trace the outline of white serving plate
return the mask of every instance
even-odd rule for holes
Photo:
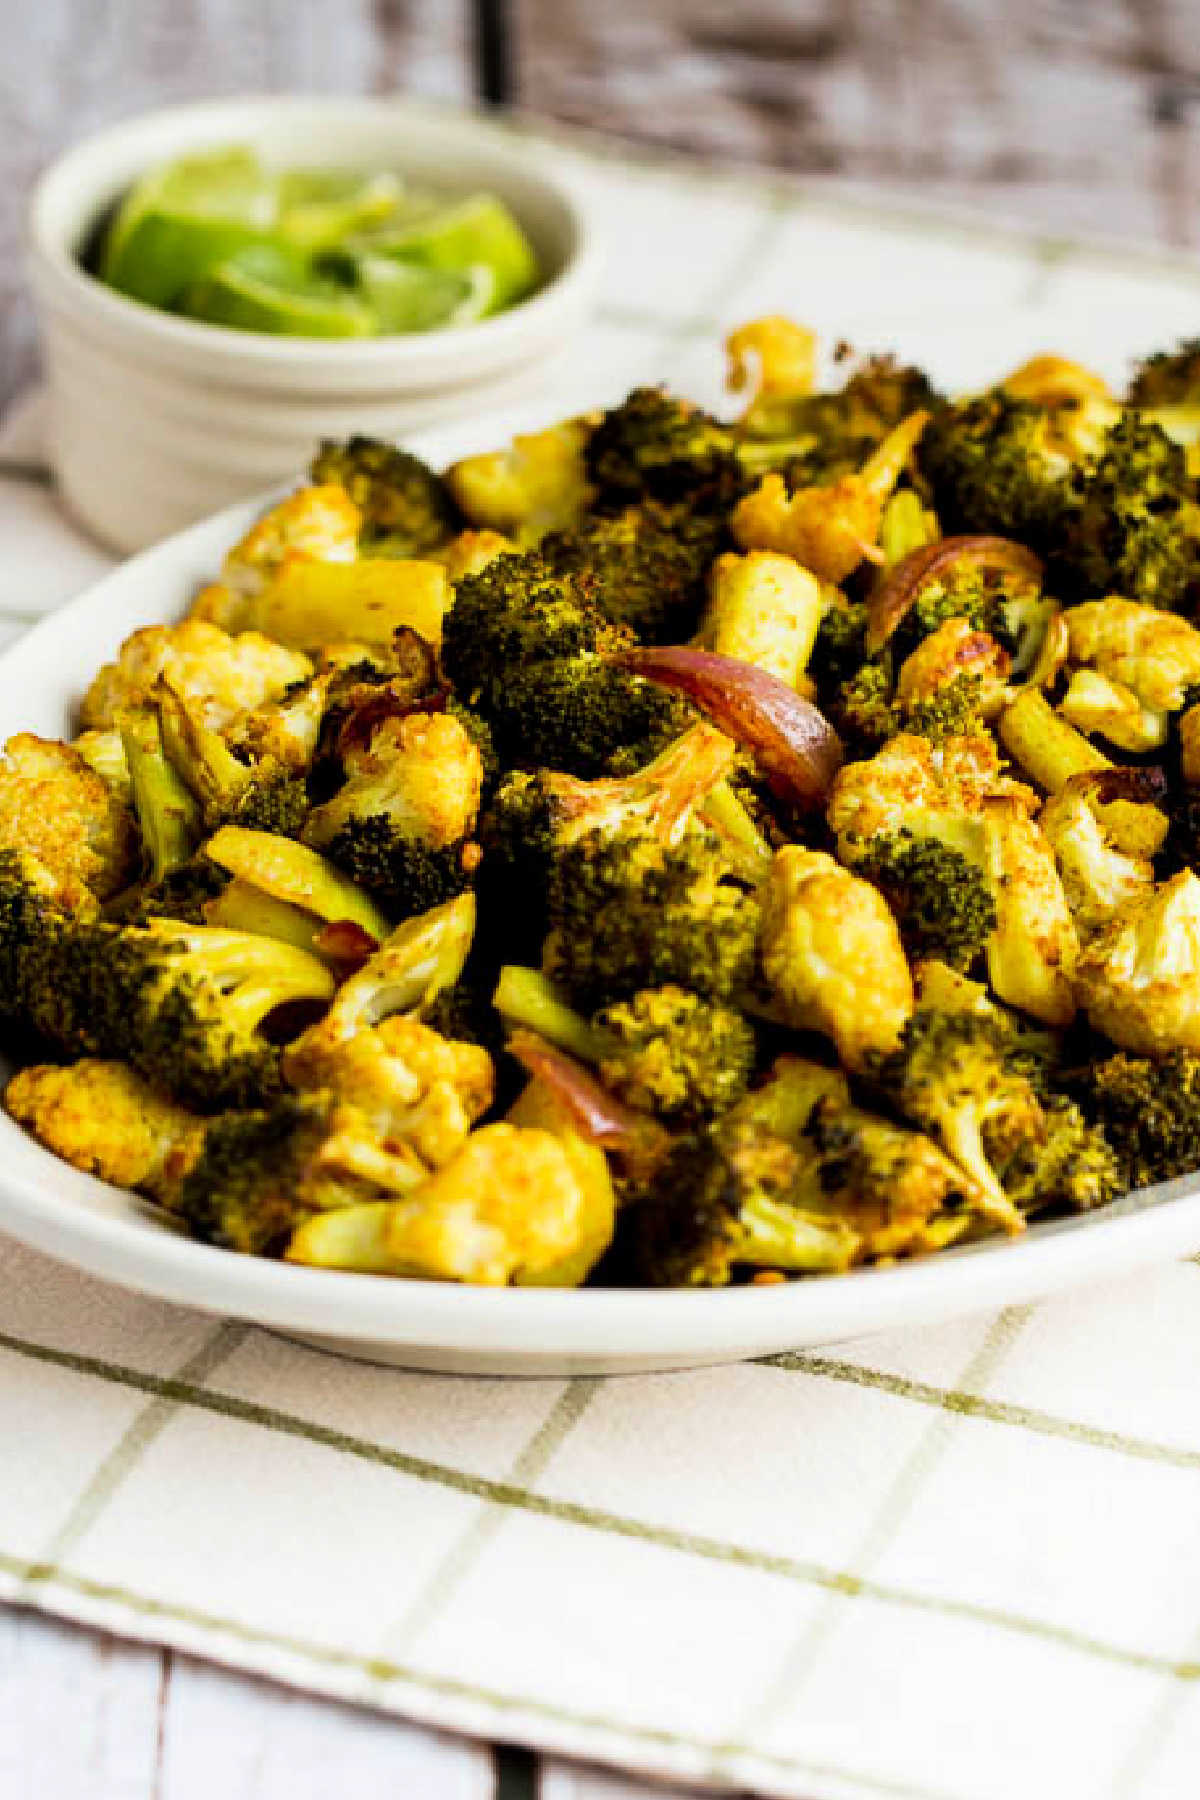
[[[137,1197],[71,1169],[0,1113],[0,1227],[38,1250],[134,1290],[201,1310],[250,1320],[344,1353],[405,1366],[458,1373],[538,1376],[633,1372],[709,1364],[829,1343],[1015,1303],[1200,1248],[1200,1173],[1142,1191],[1089,1215],[1033,1226],[1020,1241],[998,1239],[892,1267],[759,1288],[693,1291],[484,1289],[302,1268],[223,1251],[185,1239]],[[0,658],[0,740],[21,728],[57,737],[71,731],[73,707],[96,669],[137,626],[176,619],[260,509],[261,502],[235,506],[132,559],[37,627]],[[412,445],[437,462],[469,447],[441,433]],[[501,442],[520,418],[492,419],[486,440]]]

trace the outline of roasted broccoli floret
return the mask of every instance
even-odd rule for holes
[[[279,1095],[265,1108],[228,1113],[209,1124],[200,1155],[180,1188],[176,1209],[194,1235],[206,1243],[249,1254],[281,1254],[294,1230],[318,1211],[406,1195],[419,1185],[426,1173],[415,1160],[387,1153],[373,1140],[359,1111],[323,1094],[300,1096]]]
[[[724,522],[681,503],[671,506],[648,500],[610,516],[589,516],[571,531],[556,533],[541,541],[541,553],[556,574],[571,579],[613,622],[630,627],[643,642],[680,643],[693,636],[705,603],[705,578],[710,565],[725,541]]]
[[[984,1197],[984,1210],[993,1222],[1011,1230],[1020,1228],[1020,1213],[1003,1186],[1002,1170],[1026,1146],[1037,1141],[1044,1128],[1044,1114],[1029,1079],[1007,1061],[1007,1035],[1003,1023],[978,1013],[944,1013],[922,1007],[909,1020],[899,1050],[875,1060],[869,1074],[879,1093],[899,1114],[933,1134],[945,1150],[973,1180]]]
[[[680,726],[682,704],[652,685],[603,661],[603,653],[627,646],[633,639],[627,628],[612,623],[576,576],[563,574],[539,551],[520,556],[502,556],[459,584],[443,635],[443,665],[459,699],[479,711],[491,727],[501,759],[508,766],[553,767],[586,776],[601,774],[612,754],[623,746],[656,741]]]
[[[1074,469],[1067,485],[1068,504],[1055,541],[1048,546],[1048,567],[1059,592],[1086,600],[1098,594],[1118,594],[1167,609],[1182,609],[1193,595],[1200,575],[1200,542],[1195,531],[1194,486],[1187,475],[1184,452],[1157,424],[1128,411],[1110,428],[1098,459]]]
[[[1089,1118],[1100,1126],[1117,1157],[1122,1185],[1132,1189],[1175,1178],[1200,1167],[1200,1056],[1179,1049],[1157,1060],[1120,1053],[1076,1072],[1069,1084]]]
[[[1065,478],[1070,462],[1048,444],[1049,415],[1041,408],[996,389],[979,397],[935,412],[922,438],[918,454],[921,469],[930,484],[939,517],[949,532],[991,532],[1013,537],[1039,548],[1049,543],[1062,526],[1070,505],[1070,493]]]
[[[185,1105],[204,1112],[251,1103],[279,1086],[278,1050],[263,1029],[272,1014],[295,1003],[320,1004],[332,995],[333,981],[325,965],[300,948],[261,937],[158,919],[136,928],[68,918],[41,898],[27,868],[6,863],[0,888],[0,958],[9,1019],[70,1057],[91,1056],[122,1060]]]
[[[551,875],[548,909],[550,936],[547,946],[548,970],[575,1003],[589,1010],[652,986],[685,985],[713,1001],[727,1001],[745,989],[753,976],[759,921],[758,900],[734,873],[712,837],[698,828],[670,847],[642,834],[589,833],[558,854]]]
[[[911,957],[934,957],[965,971],[977,960],[996,925],[996,908],[982,870],[954,848],[932,837],[921,837],[904,829],[874,836],[854,859],[854,870],[881,890],[897,917],[904,946]]]
[[[627,999],[597,1010],[590,1019],[572,1009],[537,970],[510,965],[502,969],[494,1004],[509,1025],[528,1029],[596,1067],[602,1083],[626,1103],[666,1118],[695,1122],[727,1110],[745,1091],[756,1053],[754,1028],[733,1007],[705,1000],[692,991],[674,984],[640,990]]]
[[[724,1285],[741,1270],[761,1268],[800,1273],[839,1271],[861,1261],[940,1248],[967,1230],[978,1199],[972,1180],[929,1139],[852,1105],[840,1074],[795,1058],[782,1058],[764,1087],[751,1093],[706,1132],[682,1137],[627,1207],[624,1224],[637,1274],[651,1285]]]
[[[1025,1213],[1055,1207],[1085,1212],[1108,1202],[1122,1192],[1124,1185],[1120,1161],[1100,1128],[1089,1123],[1075,1102],[1056,1094],[1043,1100],[1043,1126],[1038,1138],[1024,1142],[1004,1166],[1004,1187],[1010,1199]]]
[[[158,718],[162,748],[176,776],[182,781],[199,805],[199,826],[210,831],[228,823],[287,836],[299,836],[309,809],[306,782],[271,757],[256,765],[236,755],[222,735],[207,725],[201,712],[165,683],[159,683],[151,695]],[[155,800],[152,759],[143,765],[142,808]],[[154,749],[152,732],[147,724],[141,726],[151,759]],[[136,746],[129,764],[138,794]]]
[[[1182,340],[1174,350],[1155,352],[1141,362],[1128,389],[1127,400],[1130,405],[1142,409],[1154,409],[1196,402],[1200,395],[1200,339]]]
[[[483,854],[479,877],[480,915],[485,933],[495,920],[503,920],[506,956],[531,956],[547,931],[546,898],[556,862],[571,845],[589,834],[643,834],[652,841],[670,844],[735,763],[734,743],[709,724],[695,725],[650,762],[621,777],[585,781],[557,771],[517,772],[506,777],[481,818],[479,835]]]
[[[369,556],[419,556],[439,545],[461,527],[461,516],[444,481],[414,454],[381,441],[356,435],[344,443],[324,442],[309,472],[315,483],[341,485],[363,515],[360,541]]]
[[[648,498],[669,502],[687,501],[693,508],[716,512],[726,508],[745,484],[731,431],[698,407],[667,394],[662,388],[636,388],[621,405],[606,412],[587,443],[586,458],[588,477],[597,490],[600,509],[617,509]]]
[[[773,406],[767,419],[762,408],[752,409],[744,425],[751,435],[739,444],[739,455],[745,467],[762,467],[769,456],[773,466],[785,466],[789,485],[799,486],[834,480],[858,467],[898,423],[916,410],[931,410],[944,403],[921,370],[884,355],[865,360],[838,390],[792,395],[784,404]]]

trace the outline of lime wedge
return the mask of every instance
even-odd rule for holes
[[[478,264],[460,272],[445,271],[380,256],[362,256],[357,260],[361,290],[376,314],[381,334],[409,333],[468,323],[485,316],[494,304],[495,278],[492,268]]]
[[[278,223],[280,233],[288,242],[315,250],[339,242],[354,232],[372,231],[397,217],[406,194],[400,178],[389,171],[369,176],[302,170],[285,172],[280,178]]]
[[[495,284],[489,310],[495,311],[526,295],[536,285],[540,273],[536,254],[520,225],[506,206],[494,196],[479,193],[393,233],[379,234],[369,248],[373,253],[401,259],[432,269],[454,272],[481,265],[491,269]]]
[[[192,318],[237,329],[283,335],[324,338],[372,336],[378,328],[374,311],[338,282],[315,273],[303,253],[276,245],[258,245],[241,250],[192,286],[183,294],[179,309]]]
[[[106,236],[98,268],[101,278],[124,293],[152,305],[170,306],[185,286],[246,245],[264,241],[274,226],[277,212],[277,188],[248,149],[234,149],[182,158],[148,172],[126,196]]]

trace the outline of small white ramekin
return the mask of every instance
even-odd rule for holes
[[[132,552],[237,499],[302,472],[320,438],[362,433],[393,438],[454,418],[500,407],[537,389],[581,322],[593,289],[597,252],[581,209],[565,186],[486,120],[450,116],[405,100],[262,97],[187,105],[145,115],[89,138],[56,161],[35,187],[29,213],[29,272],[40,322],[49,395],[50,457],[62,495],[73,512],[106,544]],[[452,194],[488,189],[506,199],[529,233],[547,274],[540,291],[511,310],[475,324],[413,335],[361,340],[289,339],[216,327],[165,314],[114,292],[85,272],[80,255],[105,211],[147,167],[188,151],[234,143],[252,144],[268,165],[391,170]]]

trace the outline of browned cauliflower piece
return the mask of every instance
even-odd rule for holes
[[[140,629],[124,642],[117,661],[101,667],[83,699],[80,716],[83,726],[102,731],[115,725],[122,711],[144,703],[160,677],[166,678],[176,693],[199,707],[206,725],[219,730],[229,725],[239,714],[280,698],[290,687],[309,678],[313,668],[308,658],[254,631],[234,636],[216,626],[191,618],[173,627],[153,626]]]
[[[4,1099],[9,1114],[49,1149],[76,1168],[122,1188],[139,1190],[168,1205],[200,1150],[206,1122],[160,1094],[123,1063],[86,1058],[72,1065],[30,1066],[19,1071],[8,1084]]]
[[[894,917],[878,890],[823,853],[789,845],[777,852],[762,892],[761,962],[769,988],[789,1023],[801,1029],[819,1030],[832,1038],[843,1062],[853,1070],[861,1067],[870,1053],[894,1050],[914,1004],[911,977]]]
[[[810,394],[815,384],[817,344],[816,333],[782,315],[770,315],[749,321],[732,331],[725,340],[727,363],[726,385],[734,393],[748,392],[748,402],[741,424],[754,434],[770,436],[786,432],[790,422],[791,403]]]
[[[984,865],[996,910],[997,923],[986,944],[988,976],[997,997],[1050,1025],[1067,1026],[1076,1010],[1072,981],[1078,952],[1078,935],[1050,844],[1019,799],[990,799],[983,809]]]
[[[516,435],[507,449],[464,458],[447,469],[444,478],[459,508],[472,525],[509,536],[525,547],[551,531],[568,529],[580,518],[591,498],[584,453],[594,425],[587,419],[569,419],[537,433]]]
[[[441,563],[445,568],[451,582],[456,583],[471,575],[477,574],[499,555],[516,552],[518,547],[512,540],[496,530],[484,528],[463,531],[437,550],[428,553],[429,560]]]
[[[751,551],[743,555],[725,554],[716,559],[711,572],[709,605],[698,638],[709,649],[766,670],[795,688],[801,685],[825,608],[820,583],[792,558],[768,551]]]
[[[1154,883],[1151,859],[1122,852],[1110,840],[1090,798],[1093,783],[1087,776],[1073,778],[1043,805],[1038,822],[1055,855],[1067,900],[1079,932],[1085,937],[1093,935],[1130,902],[1149,893]]]
[[[1135,753],[1141,753],[1160,748],[1166,740],[1168,732],[1168,714],[1144,707],[1133,690],[1093,669],[1083,668],[1074,671],[1059,707],[1061,716],[1081,732],[1100,735],[1119,748]]]
[[[484,1285],[577,1285],[606,1246],[612,1231],[611,1188],[607,1208],[598,1208],[595,1187],[574,1160],[568,1142],[551,1130],[502,1122],[476,1130],[447,1163],[404,1200],[369,1203],[319,1214],[295,1231],[286,1254],[290,1261]]]
[[[0,760],[0,847],[24,851],[34,857],[54,882],[58,903],[71,912],[94,912],[96,901],[110,897],[132,877],[140,840],[131,810],[72,746],[23,732],[8,740]]]
[[[1126,903],[1084,949],[1076,970],[1077,994],[1093,1025],[1123,1049],[1155,1056],[1175,1049],[1200,1052],[1200,879],[1187,869],[1152,891]]]
[[[803,488],[789,496],[783,476],[770,473],[735,506],[729,523],[742,549],[774,551],[792,557],[821,580],[838,585],[865,559],[880,560],[877,540],[885,504],[927,422],[928,414],[916,411],[895,428],[858,471],[825,486]]]
[[[1034,791],[1004,774],[995,742],[986,732],[932,739],[913,733],[897,734],[871,759],[845,765],[833,783],[827,821],[838,837],[841,856],[852,861],[856,842],[884,833],[907,829],[915,835],[945,836],[938,824],[978,817],[986,800],[1009,797],[1031,812],[1038,804]]]
[[[1071,662],[1087,664],[1134,693],[1143,706],[1153,712],[1171,712],[1183,705],[1188,687],[1200,681],[1200,631],[1177,614],[1112,596],[1068,609],[1063,615],[1068,629]]]
[[[288,564],[297,561],[351,562],[357,559],[362,514],[345,490],[338,484],[304,487],[269,509],[226,556],[220,580],[203,588],[191,607],[191,616],[236,632],[244,620],[247,601],[261,593]]]
[[[316,846],[327,845],[342,828],[364,818],[385,815],[399,835],[432,849],[445,848],[463,839],[474,825],[480,803],[483,771],[479,748],[456,717],[448,713],[413,713],[384,721],[366,745],[349,749],[345,758],[348,780],[332,799],[312,812],[305,838]]]

